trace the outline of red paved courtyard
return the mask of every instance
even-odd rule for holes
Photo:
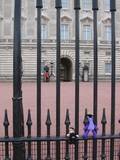
[[[55,136],[55,125],[56,119],[55,121],[56,109],[56,103],[55,92],[56,94],[55,87],[56,87],[55,83],[42,83],[42,135],[46,135],[46,128],[45,124],[47,111],[48,107],[50,110],[52,124],[51,129],[51,134]],[[75,95],[74,97],[75,89],[74,82],[63,82],[65,83],[61,83],[61,135],[65,135],[65,125],[64,125],[66,110],[68,107],[70,115],[71,125],[74,126],[74,121]],[[110,133],[110,125],[111,103],[111,86],[110,82],[99,82],[98,87],[99,92],[98,93],[98,129],[99,127],[98,134],[102,133],[101,132],[101,125],[102,111],[104,107],[106,108],[107,126],[107,133]],[[23,95],[23,99],[24,115],[25,123],[26,125],[27,114],[27,110],[30,109],[31,110],[32,122],[33,122],[32,129],[32,135],[36,135],[36,83],[34,82],[24,82],[22,86]],[[8,111],[8,115],[10,123],[10,133],[12,136],[12,83],[7,83],[0,82],[0,132],[0,136],[4,135],[3,123],[4,115],[4,110],[7,109]],[[80,126],[80,134],[84,133],[83,132],[83,126],[84,112],[85,108],[87,108],[89,113],[92,113],[93,107],[93,84],[94,83],[90,82],[85,83],[81,82],[80,85],[80,114],[79,112],[80,118],[79,122]],[[120,119],[120,82],[117,82],[116,85],[116,133],[119,133],[120,129],[120,124],[118,123],[118,119]],[[27,127],[25,127],[25,133],[27,133]]]

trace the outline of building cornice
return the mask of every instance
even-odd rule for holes
[[[71,17],[67,15],[63,15],[62,17],[61,15],[61,20],[64,21],[64,20],[68,21],[72,21],[72,18]]]
[[[101,21],[104,23],[106,23],[111,22],[111,18],[112,17],[108,16],[106,17]]]
[[[85,16],[81,18],[80,17],[80,21],[86,21],[84,20],[93,21],[93,17],[88,15],[86,16]]]

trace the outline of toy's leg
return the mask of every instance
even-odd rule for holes
[[[93,138],[96,138],[97,134],[95,130],[92,130],[93,136]]]
[[[84,132],[83,137],[85,139],[87,139],[89,132],[89,130],[88,130]]]

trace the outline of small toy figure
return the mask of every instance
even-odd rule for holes
[[[66,135],[69,139],[69,143],[71,144],[75,144],[77,140],[78,137],[79,139],[79,135],[75,133],[75,129],[72,127],[69,128],[69,133]]]
[[[89,114],[87,114],[87,123],[85,124],[83,138],[85,139],[89,138],[88,137],[89,132],[92,132],[93,136],[93,138],[96,138],[97,134],[97,130],[98,130],[97,126],[94,124],[93,119],[93,115]]]

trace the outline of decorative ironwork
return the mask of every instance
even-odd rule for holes
[[[102,135],[105,136],[106,134],[106,126],[107,120],[106,120],[105,107],[103,110],[103,114],[101,122],[102,126]],[[102,142],[102,146],[101,150],[102,148],[102,152],[101,159],[104,160],[105,160],[106,156],[105,151],[105,140],[103,138]]]
[[[31,129],[32,123],[30,110],[28,110],[28,118],[26,124],[28,128],[28,138],[31,138]],[[28,155],[27,160],[32,160],[31,155],[31,142],[28,142]]]
[[[50,127],[52,123],[51,124],[50,111],[48,108],[47,117],[46,123],[47,129],[47,137],[50,137]],[[51,147],[50,146],[50,142],[47,142],[47,155],[46,160],[52,160],[50,156]]]
[[[55,137],[50,136],[50,127],[52,123],[51,120],[50,116],[50,112],[48,109],[47,114],[46,122],[47,128],[47,136],[43,137],[32,137],[31,133],[32,125],[32,120],[30,110],[28,110],[28,116],[26,124],[27,124],[27,128],[28,136],[26,137],[9,137],[9,130],[8,125],[9,127],[9,122],[7,114],[7,111],[5,111],[4,124],[5,130],[5,136],[4,138],[0,138],[0,159],[11,160],[13,159],[13,147],[15,143],[22,144],[20,143],[25,143],[25,148],[26,152],[25,156],[27,160],[36,160],[37,158],[37,144],[41,143],[41,159],[49,160],[54,159],[56,159],[56,143],[59,142],[61,147],[60,150],[60,159],[62,160],[66,159],[67,160],[75,160],[75,149],[74,144],[70,144],[66,142],[68,142],[68,138],[65,136],[58,137],[54,136]],[[114,140],[114,154],[113,156],[114,160],[120,158],[120,136],[119,134],[115,135],[106,135],[104,130],[104,133],[101,135],[97,135],[96,139],[97,143],[97,155],[96,159],[110,159],[110,144],[111,140]],[[93,147],[93,139],[90,135],[88,138],[86,148],[87,146],[87,151],[85,151],[85,142],[86,142],[81,135],[78,139],[78,157],[80,160],[84,159],[85,160],[89,159],[93,159],[93,156],[91,148]],[[66,113],[65,126],[68,128],[70,124],[69,110],[67,110]],[[106,123],[105,108],[103,111],[103,116],[101,122],[102,122],[102,126],[107,124]],[[103,146],[103,141],[105,145]],[[65,149],[67,146],[67,150]],[[65,133],[68,133],[68,129],[67,132]],[[88,112],[84,113],[87,114],[87,113]],[[6,146],[7,143],[7,148]],[[101,149],[102,146],[103,148]],[[104,147],[104,152],[103,150]]]
[[[66,135],[67,135],[69,131],[70,121],[69,114],[69,110],[67,108],[66,115],[65,123],[66,127]],[[65,160],[70,160],[69,149],[69,144],[67,140],[66,143],[66,151]]]
[[[8,133],[9,122],[7,112],[7,110],[5,110],[4,122],[3,123],[5,130],[5,138],[9,138],[9,131]],[[10,160],[9,155],[9,142],[5,142],[5,160]]]

